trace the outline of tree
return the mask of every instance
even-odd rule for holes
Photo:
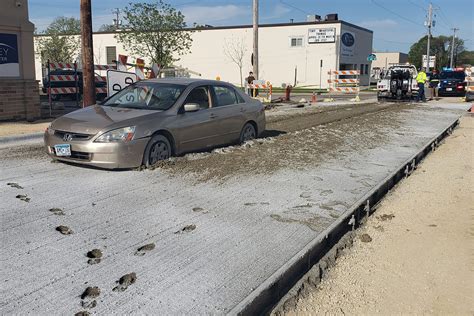
[[[431,56],[436,56],[436,68],[440,69],[440,68],[444,67],[449,66],[450,53],[450,49],[452,42],[452,37],[446,36],[441,35],[441,36],[431,38],[430,51]],[[408,59],[410,63],[414,64],[417,68],[426,66],[422,64],[422,56],[426,55],[427,43],[427,36],[424,36],[416,43],[411,46],[409,53]],[[455,55],[461,53],[465,50],[464,45],[464,40],[455,37]]]
[[[116,35],[117,39],[135,55],[149,58],[152,62],[164,67],[171,66],[173,62],[180,59],[174,59],[176,55],[180,56],[186,54],[189,50],[192,44],[191,31],[185,30],[186,26],[183,14],[161,0],[154,3],[130,3],[124,10],[124,22],[123,31]]]
[[[100,26],[99,31],[100,32],[113,32],[117,30],[116,25],[112,24],[104,24]]]
[[[454,59],[458,62],[455,64],[462,65],[469,65],[473,66],[474,64],[474,51],[462,51],[458,56],[458,60]]]
[[[224,39],[224,53],[229,59],[231,61],[238,66],[239,70],[240,78],[240,86],[243,87],[243,79],[242,70],[244,61],[244,57],[247,50],[245,44],[245,39],[243,38],[237,39],[239,38],[233,38],[229,40]]]
[[[65,17],[57,17],[42,33],[43,36],[39,37],[38,42],[38,51],[41,56],[42,63],[48,60],[58,62],[72,62],[77,56],[80,43],[79,37],[76,35],[80,33],[80,22],[78,19]]]

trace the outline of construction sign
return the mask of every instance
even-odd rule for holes
[[[137,81],[138,79],[137,75],[134,73],[115,70],[107,70],[107,90],[108,96],[114,95],[116,93],[121,90]]]

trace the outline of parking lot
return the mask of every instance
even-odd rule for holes
[[[238,312],[239,304],[358,200],[461,115],[466,106],[440,103],[426,105],[378,103],[297,108],[287,106],[267,111],[268,124],[264,137],[239,146],[231,146],[169,159],[154,170],[108,171],[52,162],[45,153],[40,139],[0,144],[1,175],[1,250],[3,283],[0,306],[1,313],[71,314],[86,309],[99,313],[153,313],[158,310],[168,313],[218,314]],[[100,288],[100,295],[92,298],[80,296],[88,286]],[[91,261],[87,253],[98,248],[103,255]],[[126,282],[120,278],[131,273],[136,274]]]

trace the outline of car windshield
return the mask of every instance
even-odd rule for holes
[[[167,110],[174,104],[186,87],[187,86],[182,85],[158,83],[138,83],[130,86],[120,91],[114,95],[103,104],[104,106],[139,109],[156,110]]]
[[[447,71],[445,72],[441,72],[440,77],[440,79],[455,79],[464,80],[465,78],[465,73],[460,71]]]

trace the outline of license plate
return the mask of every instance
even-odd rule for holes
[[[446,88],[446,91],[452,91],[452,88]]]
[[[56,156],[71,156],[71,153],[70,144],[60,144],[54,146]]]

